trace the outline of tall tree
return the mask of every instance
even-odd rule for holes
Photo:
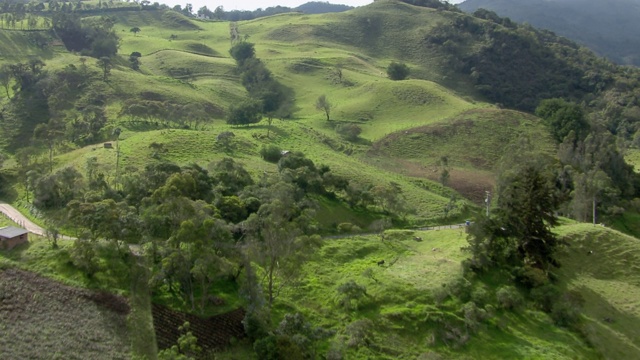
[[[537,268],[544,271],[548,271],[549,265],[558,266],[555,254],[558,243],[556,235],[552,233],[551,227],[557,225],[557,218],[555,213],[558,203],[552,183],[539,169],[533,166],[526,166],[512,177],[509,181],[504,182],[507,186],[499,192],[498,207],[498,221],[504,229],[506,235],[515,239],[517,243],[517,251],[523,264]]]
[[[333,107],[333,106],[329,101],[326,96],[326,95],[322,94],[324,95],[319,96],[315,104],[316,109],[323,112],[326,116],[326,120],[330,122],[330,114]]]
[[[307,235],[313,232],[312,220],[313,216],[312,210],[303,206],[295,198],[295,187],[279,181],[264,189],[266,198],[257,212],[253,214],[241,225],[245,232],[251,238],[248,248],[251,258],[260,265],[264,273],[264,278],[269,306],[272,306],[273,302],[283,287],[291,284],[300,274],[299,268],[319,244],[319,237]]]
[[[107,82],[107,78],[113,66],[111,58],[105,56],[98,58],[97,65],[102,69],[103,75],[103,81]]]

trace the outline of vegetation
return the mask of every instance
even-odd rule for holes
[[[451,5],[437,1],[381,1],[344,13],[313,15],[291,13],[238,22],[196,20],[192,6],[169,8],[145,2],[120,6],[83,4],[27,12],[52,19],[31,26],[55,27],[66,35],[50,33],[51,41],[42,41],[20,30],[2,31],[0,78],[4,94],[0,111],[3,197],[49,229],[49,238],[0,255],[1,268],[19,267],[64,280],[68,284],[123,294],[130,298],[131,351],[137,356],[176,358],[208,355],[210,333],[197,330],[202,317],[231,313],[248,338],[235,338],[226,357],[344,358],[517,357],[596,358],[606,353],[635,358],[633,325],[614,332],[593,309],[607,303],[601,283],[578,274],[592,249],[572,254],[573,243],[586,245],[594,237],[619,239],[620,248],[632,240],[605,228],[591,226],[590,232],[571,221],[608,222],[632,232],[637,213],[638,176],[625,161],[637,133],[637,70],[616,67],[566,40],[485,12],[467,16]],[[150,323],[158,306],[164,314],[189,313],[169,332],[177,337],[156,347]],[[621,287],[634,297],[634,278],[624,271]],[[620,350],[608,351],[593,334],[606,334]],[[200,9],[197,14],[223,20],[224,9]],[[449,225],[449,230],[410,230],[427,225]],[[583,326],[595,318],[598,331]],[[19,7],[6,7],[13,17]],[[469,220],[468,227],[451,226]],[[389,62],[396,65],[386,77]]]
[[[619,64],[640,66],[640,55],[634,50],[638,48],[637,39],[629,35],[635,31],[640,30],[635,19],[639,16],[637,6],[633,1],[619,0],[610,3],[606,6],[588,1],[574,1],[568,4],[540,1],[530,1],[518,3],[507,1],[468,0],[458,6],[463,10],[469,12],[479,11],[494,12],[501,16],[507,16],[513,20],[522,23],[526,22],[536,27],[547,29],[581,44]],[[572,19],[571,24],[563,20],[569,13]],[[597,18],[597,25],[592,21]]]

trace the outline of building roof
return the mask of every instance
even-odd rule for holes
[[[30,231],[20,228],[11,226],[9,226],[7,227],[0,228],[0,236],[2,237],[9,238],[13,238],[22,235],[26,234]]]

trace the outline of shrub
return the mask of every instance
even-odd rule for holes
[[[540,287],[531,290],[530,295],[535,304],[545,312],[551,312],[554,303],[560,296],[560,290],[556,287],[550,284],[547,284]]]
[[[539,287],[544,285],[548,283],[549,279],[547,275],[543,270],[529,266],[526,266],[518,270],[516,278],[518,282],[523,285],[530,289]]]
[[[403,80],[407,78],[410,72],[410,71],[409,67],[405,64],[403,63],[399,63],[393,62],[388,66],[387,70],[387,74],[391,80]]]
[[[348,310],[351,308],[353,302],[355,301],[356,305],[355,307],[357,308],[357,303],[362,297],[367,296],[366,287],[358,284],[354,280],[350,280],[345,283],[339,286],[337,290],[340,296],[339,300],[339,304]]]
[[[361,127],[356,124],[340,124],[336,126],[336,132],[345,138],[346,140],[351,141],[356,141],[361,133],[362,131]]]
[[[505,309],[515,309],[519,307],[522,303],[523,299],[521,295],[515,287],[511,286],[503,286],[498,289],[496,293],[496,297],[500,308]]]
[[[489,294],[487,290],[483,287],[478,287],[473,290],[471,294],[471,300],[477,304],[482,305],[486,304],[489,300]]]
[[[551,316],[557,326],[572,327],[580,322],[581,312],[584,303],[584,299],[581,294],[575,291],[568,291],[561,296],[558,300],[553,303],[551,311]]]
[[[263,146],[260,151],[260,154],[264,160],[273,163],[278,163],[278,162],[282,157],[282,150],[277,146],[273,145],[269,145],[267,146]]]
[[[355,321],[346,326],[345,332],[349,338],[347,342],[347,346],[351,347],[355,347],[366,346],[372,343],[373,330],[373,322],[368,319],[361,319]]]
[[[344,223],[342,223],[338,224],[337,229],[340,233],[347,233],[351,232],[353,228],[353,224],[346,222]]]

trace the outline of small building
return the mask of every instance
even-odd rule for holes
[[[10,250],[16,246],[24,243],[28,242],[28,231],[24,229],[16,227],[9,226],[7,227],[0,228],[0,250]]]
[[[106,142],[108,143],[104,143],[104,148],[108,149],[112,149],[113,147],[112,143]]]

